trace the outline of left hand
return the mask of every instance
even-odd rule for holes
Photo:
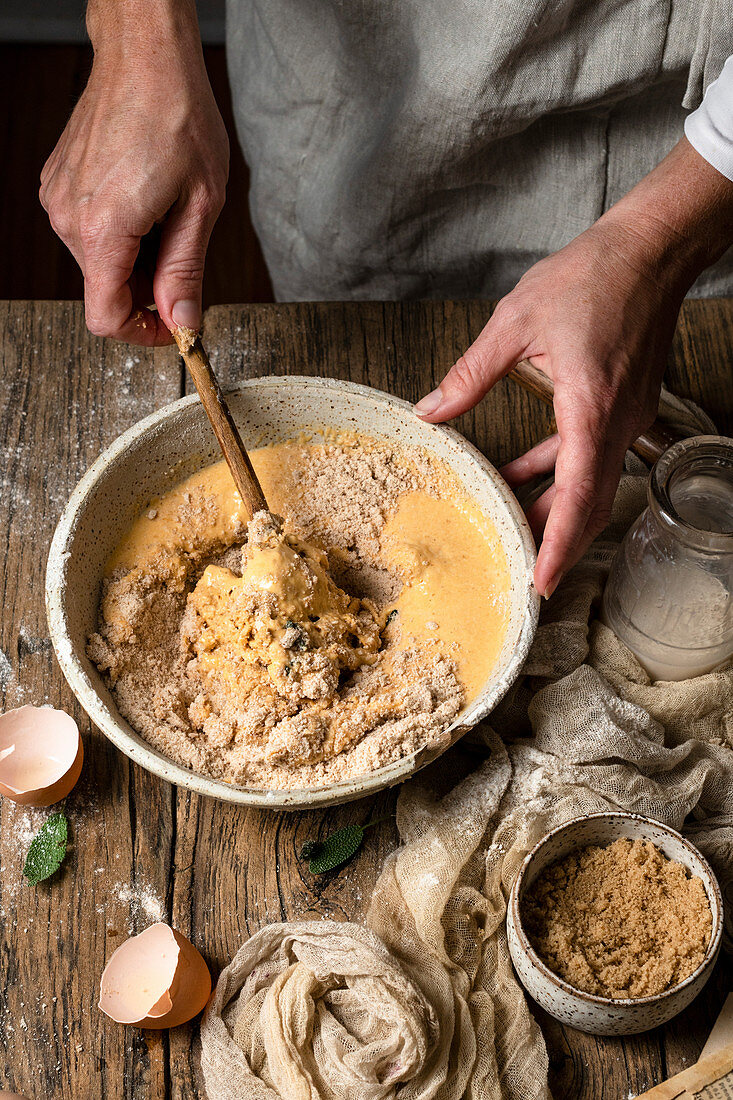
[[[545,531],[534,574],[537,591],[549,598],[565,572],[574,565],[608,521],[627,447],[655,418],[665,362],[682,299],[699,273],[721,256],[733,240],[733,182],[727,179],[682,138],[667,157],[597,222],[560,251],[533,266],[499,304],[485,328],[435,390],[416,406],[417,415],[433,423],[448,420],[470,409],[520,360],[527,357],[553,380],[557,434],[502,469],[503,474],[514,487],[555,468],[555,483],[527,513],[536,537]]]
[[[555,469],[555,482],[528,511],[528,518],[537,539],[545,531],[535,571],[535,588],[548,599],[564,573],[580,558],[594,537],[607,525],[627,446],[655,419],[665,361],[684,291],[660,279],[647,243],[623,227],[601,220],[557,253],[535,264],[499,304],[478,338],[450,370],[437,389],[415,406],[419,416],[433,423],[448,420],[473,407],[520,359],[528,358],[553,380],[557,433],[503,468],[501,472],[513,487]]]

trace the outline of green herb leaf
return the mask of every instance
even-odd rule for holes
[[[312,874],[318,875],[323,874],[344,864],[356,854],[363,842],[366,830],[387,818],[379,818],[363,826],[355,824],[349,825],[335,832],[322,841],[306,840],[301,851],[301,858],[309,860],[309,869]]]
[[[361,846],[364,838],[364,829],[358,825],[349,825],[333,833],[321,843],[320,850],[310,859],[309,870],[314,874],[319,875],[338,867],[354,856]]]
[[[24,864],[23,873],[33,886],[53,875],[59,868],[66,854],[68,834],[68,823],[64,813],[54,813],[45,822],[32,841]]]

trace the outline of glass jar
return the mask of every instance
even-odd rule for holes
[[[653,680],[682,680],[725,666],[733,654],[733,440],[716,436],[700,436],[680,441],[663,454],[651,471],[648,487],[648,507],[629,530],[615,558],[604,593],[602,619],[632,651]]]

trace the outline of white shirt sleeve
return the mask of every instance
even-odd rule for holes
[[[701,156],[726,177],[733,181],[733,55],[727,59],[719,78],[708,86],[701,105],[686,118],[684,128],[686,137]]]

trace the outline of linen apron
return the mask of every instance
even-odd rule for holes
[[[682,135],[685,108],[695,107],[733,49],[733,0],[292,0],[227,0],[227,48],[236,122],[251,175],[250,208],[279,300],[497,297],[509,291],[527,268],[589,226],[667,153]],[[733,294],[733,250],[698,280],[693,294]]]

